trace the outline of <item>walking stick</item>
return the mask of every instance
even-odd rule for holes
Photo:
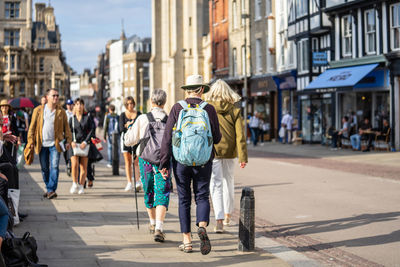
[[[133,169],[132,171],[134,183],[135,200],[136,206],[136,210],[137,222],[137,226],[139,230],[139,218],[138,205],[137,194],[136,185],[135,168],[135,162],[136,156],[134,152],[133,147],[132,148],[132,159]]]

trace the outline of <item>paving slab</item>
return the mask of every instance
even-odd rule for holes
[[[261,249],[248,253],[237,252],[237,227],[230,227],[226,233],[222,234],[209,233],[213,248],[212,252],[205,256],[200,254],[198,237],[194,233],[194,253],[186,254],[178,250],[178,246],[181,242],[181,233],[179,233],[178,205],[176,195],[172,196],[170,205],[164,226],[167,237],[166,243],[155,243],[148,231],[148,220],[143,201],[143,193],[138,194],[140,229],[137,229],[134,197],[132,192],[124,192],[125,180],[123,176],[112,176],[111,171],[102,162],[96,165],[96,180],[92,189],[87,189],[84,195],[69,195],[71,180],[64,171],[64,165],[60,164],[60,180],[57,199],[49,200],[43,198],[44,186],[39,168],[37,160],[30,166],[25,166],[20,173],[21,205],[19,210],[29,215],[24,221],[15,228],[16,235],[20,235],[29,230],[38,242],[38,254],[41,263],[56,267],[103,266],[180,266],[245,266],[289,266],[285,261]],[[209,231],[214,227],[210,224]]]

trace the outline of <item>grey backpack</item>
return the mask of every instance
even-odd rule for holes
[[[155,120],[151,112],[146,114],[148,119],[149,123],[146,129],[145,135],[141,140],[141,145],[139,154],[142,159],[152,164],[156,165],[160,165],[160,152],[161,144],[163,137],[168,116],[167,115],[161,120]]]

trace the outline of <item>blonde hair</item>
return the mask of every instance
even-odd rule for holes
[[[227,102],[233,104],[241,100],[241,96],[231,89],[229,85],[224,81],[220,79],[217,80],[217,81],[213,83],[211,87],[209,92],[205,94],[205,100],[208,101],[222,101]]]

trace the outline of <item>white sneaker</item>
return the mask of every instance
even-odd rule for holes
[[[136,192],[140,192],[140,191],[142,188],[142,183],[140,182],[136,182]]]
[[[76,194],[78,192],[78,188],[79,188],[77,183],[73,183],[70,189],[70,194]]]
[[[133,188],[132,183],[130,182],[128,182],[124,190],[125,191],[131,191]]]
[[[78,195],[79,194],[84,194],[84,189],[83,185],[79,185]]]
[[[107,164],[107,168],[112,168],[112,165],[111,164]]]

